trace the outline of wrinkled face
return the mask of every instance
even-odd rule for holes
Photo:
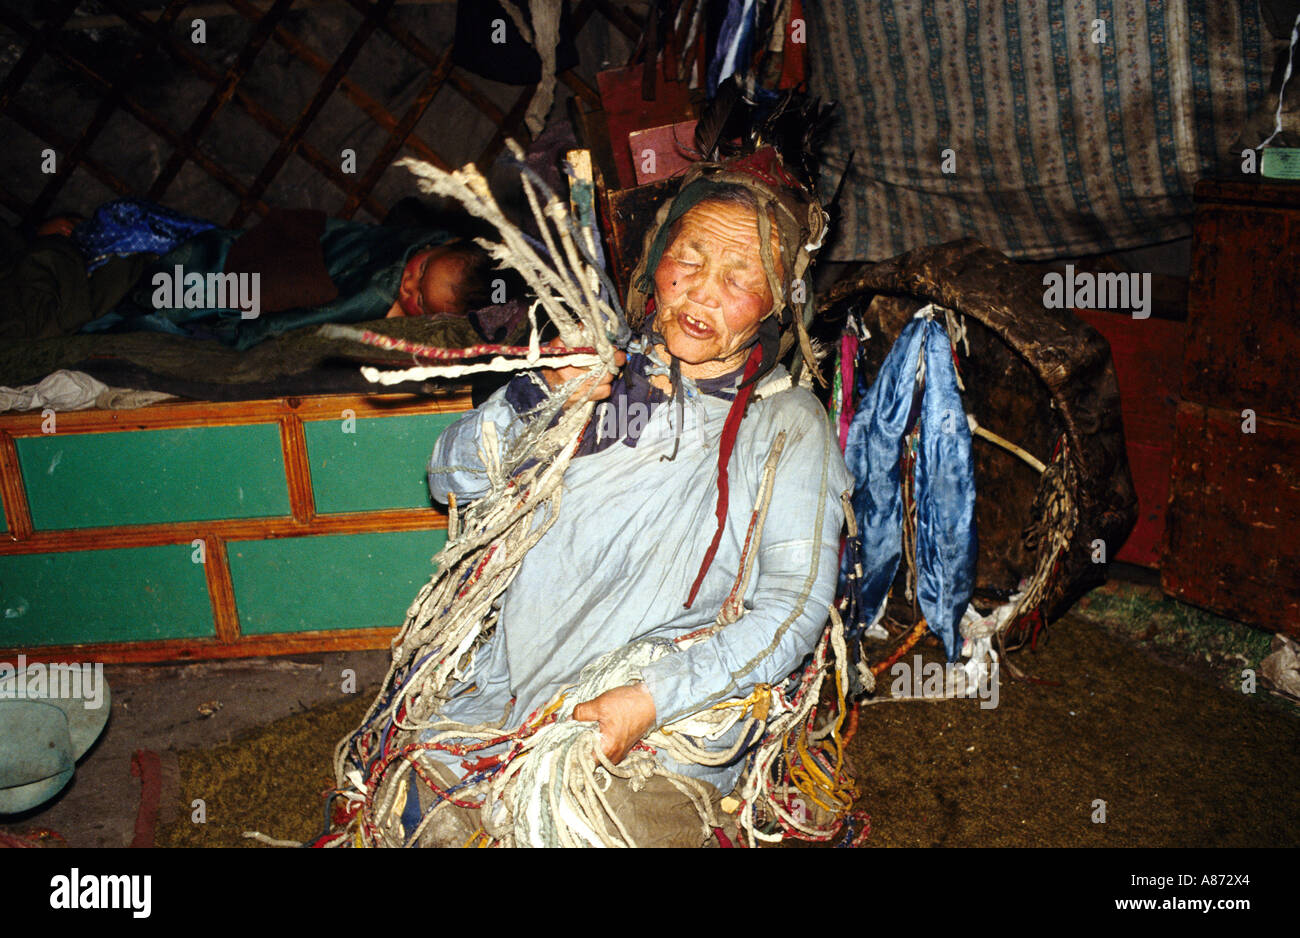
[[[450,252],[446,247],[435,247],[418,252],[411,257],[405,266],[399,288],[398,300],[406,315],[421,315],[439,312],[461,312],[457,291],[466,274],[469,261],[461,255]]]
[[[764,316],[771,310],[774,301],[760,258],[758,224],[754,212],[744,206],[719,202],[702,202],[684,214],[676,237],[666,248],[655,274],[655,323],[672,354],[682,361],[682,374],[693,379],[721,376],[742,366],[748,354],[748,346]],[[780,257],[774,231],[773,257]]]

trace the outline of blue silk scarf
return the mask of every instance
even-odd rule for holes
[[[848,432],[845,459],[855,483],[852,502],[861,535],[864,575],[860,585],[860,603],[865,615],[878,619],[896,574],[902,551],[903,502],[900,482],[902,447],[915,422],[920,422],[920,446],[914,470],[914,489],[917,507],[916,586],[919,607],[933,632],[943,642],[949,661],[955,660],[960,649],[959,624],[973,590],[977,542],[974,521],[975,488],[970,433],[959,391],[948,337],[940,323],[915,318],[900,334],[853,419]],[[924,380],[918,381],[918,358],[925,354]]]

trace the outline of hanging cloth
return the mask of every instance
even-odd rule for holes
[[[757,5],[755,0],[729,0],[725,16],[718,37],[716,47],[708,68],[708,95],[711,99],[717,92],[718,86],[733,74],[747,74],[754,30],[756,25]]]
[[[918,605],[932,632],[942,640],[949,661],[956,660],[960,646],[959,623],[972,593],[976,555],[974,516],[975,491],[970,432],[957,385],[949,340],[942,325],[921,315],[934,308],[928,307],[903,329],[858,409],[849,428],[845,457],[855,482],[852,504],[861,534],[864,571],[859,596],[862,610],[878,622],[900,561],[902,546],[903,502],[901,490],[901,456],[905,438],[919,419],[920,447],[914,470],[917,517],[916,556]],[[924,377],[919,376],[918,360],[924,354]]]

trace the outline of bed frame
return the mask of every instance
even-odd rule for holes
[[[386,647],[411,599],[433,572],[430,560],[445,542],[446,515],[429,500],[424,471],[438,433],[471,406],[468,392],[448,391],[440,397],[327,395],[227,403],[165,403],[133,410],[0,415],[0,661],[25,654],[29,660],[159,661]]]

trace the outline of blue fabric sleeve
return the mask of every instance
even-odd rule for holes
[[[534,372],[525,372],[515,376],[505,387],[499,389],[482,404],[446,429],[435,442],[428,470],[428,482],[432,498],[440,504],[448,504],[447,493],[452,492],[461,503],[484,496],[489,490],[488,480],[479,451],[483,422],[490,419],[496,426],[501,447],[509,447],[526,426],[526,415],[545,399],[547,392],[544,380]]]
[[[836,588],[838,548],[843,515],[839,494],[852,484],[824,414],[809,394],[805,405],[794,411],[795,419],[788,422],[787,444],[778,468],[754,572],[752,607],[737,622],[681,651],[664,656],[643,669],[642,679],[655,700],[657,725],[670,723],[726,698],[747,695],[757,683],[777,683],[785,679],[813,649],[823,629]],[[731,497],[742,497],[738,488]]]

